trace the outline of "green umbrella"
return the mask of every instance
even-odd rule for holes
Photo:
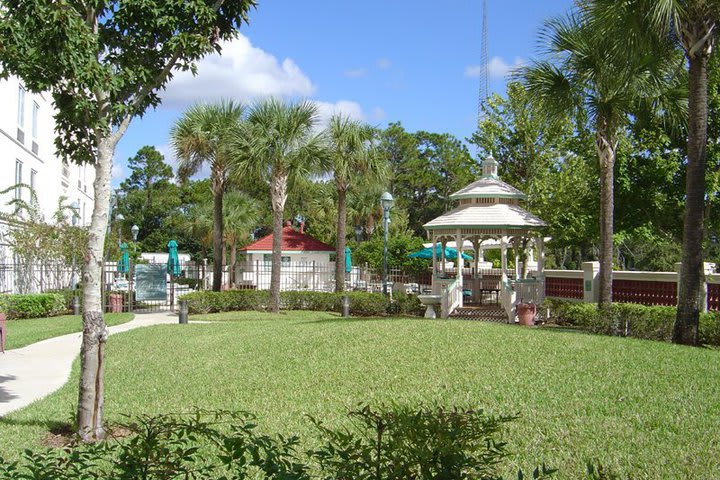
[[[350,273],[352,270],[351,250],[350,248],[346,246],[345,251],[345,269],[346,273]]]
[[[120,273],[127,273],[129,270],[129,258],[128,247],[127,243],[123,242],[120,246],[121,252],[121,257],[117,265],[117,271]]]
[[[169,253],[167,265],[167,272],[173,276],[179,276],[181,273],[181,269],[177,250],[178,246],[177,242],[175,240],[171,240],[168,244],[168,251]]]
[[[408,257],[413,258],[418,258],[429,259],[433,258],[433,253],[431,247],[427,247],[422,250],[409,254],[408,253]],[[457,258],[457,250],[446,246],[445,251],[445,258],[449,260],[453,260]],[[441,258],[442,254],[442,248],[440,243],[436,243],[436,258]],[[472,256],[462,253],[462,258],[465,260],[472,260]]]

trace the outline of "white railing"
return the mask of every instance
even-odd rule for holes
[[[461,282],[456,279],[448,283],[443,283],[441,290],[441,318],[447,319],[454,310],[462,305],[462,289]]]
[[[514,282],[514,287],[517,295],[518,303],[531,303],[538,304],[542,302],[541,282],[536,279],[525,279]]]

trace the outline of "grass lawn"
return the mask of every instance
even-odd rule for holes
[[[8,320],[7,325],[8,334],[6,345],[6,349],[11,349],[20,348],[33,343],[50,338],[63,335],[82,331],[82,320],[80,316],[68,315],[62,316],[30,319]],[[104,316],[106,323],[110,326],[116,325],[130,321],[134,315],[127,313],[109,313]]]
[[[526,470],[541,461],[560,469],[557,479],[583,478],[586,461],[594,460],[632,478],[717,478],[720,471],[720,351],[682,347],[663,343],[475,322],[414,319],[344,320],[332,314],[296,312],[276,316],[247,312],[193,317],[218,323],[148,327],[109,338],[106,383],[106,415],[113,420],[123,414],[178,412],[194,407],[247,410],[258,415],[261,428],[269,432],[314,434],[305,414],[323,418],[329,423],[342,422],[345,410],[361,402],[479,406],[492,413],[521,415],[502,435],[514,453],[508,473],[519,466]],[[72,418],[77,392],[77,361],[71,381],[57,393],[0,421],[0,444],[4,455],[16,457],[23,448],[36,446],[48,427]]]

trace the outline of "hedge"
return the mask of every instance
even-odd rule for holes
[[[37,318],[55,316],[60,315],[66,312],[65,298],[62,294],[56,293],[42,293],[40,294],[6,294],[0,295],[0,312],[5,313],[8,319]]]
[[[306,291],[285,291],[280,293],[281,309],[290,310],[328,311],[342,312],[342,301],[344,294],[349,297],[351,315],[368,317],[373,316],[383,316],[388,314],[411,315],[417,315],[423,313],[420,303],[415,296],[401,294],[396,296],[392,304],[387,297],[378,293],[356,292],[334,293]],[[232,290],[218,292],[204,291],[185,294],[181,298],[188,301],[189,310],[190,314],[197,314],[251,310],[261,311],[268,308],[270,298],[269,291],[247,290]]]
[[[671,341],[673,326],[676,316],[676,308],[665,306],[647,306],[629,303],[613,303],[601,312],[594,303],[581,303],[555,299],[546,299],[545,306],[551,310],[551,322],[560,325],[577,327],[581,329],[600,334],[631,337],[650,340]],[[699,335],[702,344],[720,346],[720,312],[708,312],[700,315]]]

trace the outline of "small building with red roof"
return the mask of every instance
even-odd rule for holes
[[[304,232],[304,226],[301,222],[300,228],[295,230],[288,221],[282,232],[282,243],[281,258],[282,266],[281,280],[282,290],[316,288],[333,279],[335,248]],[[271,270],[273,234],[261,238],[239,250],[240,253],[246,255],[246,263],[247,267],[242,274],[242,283],[260,289],[269,288],[269,275]]]

